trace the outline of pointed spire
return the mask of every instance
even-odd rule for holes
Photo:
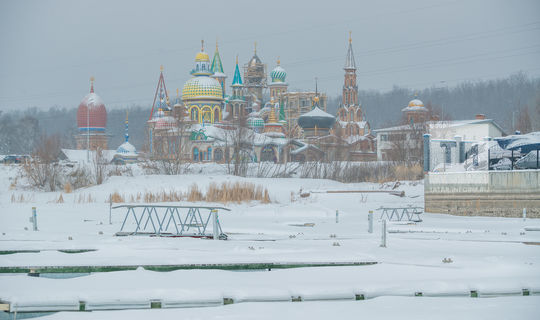
[[[268,123],[276,123],[277,121],[275,112],[275,108],[276,107],[272,106],[269,108],[271,109],[270,114],[268,119]]]
[[[315,95],[318,96],[318,79],[319,78],[315,77]]]
[[[164,66],[162,65],[160,65],[160,71],[162,74],[164,70]]]
[[[94,93],[94,80],[95,80],[94,76],[91,76],[90,79],[91,84],[90,93]]]
[[[256,56],[257,52],[257,43],[255,40],[254,45],[254,53]]]
[[[204,40],[201,40],[201,52],[204,52]]]
[[[352,47],[352,39],[351,32],[349,32],[349,44],[346,58],[345,67],[343,68],[348,69],[356,69],[356,67],[353,50]]]
[[[218,44],[216,39],[216,49],[211,66],[211,71],[214,73],[219,73],[217,72],[224,74],[222,63],[219,53],[218,48]]]
[[[125,142],[128,142],[129,138],[128,127],[128,111],[126,111],[125,129]]]
[[[236,65],[234,74],[233,79],[232,85],[234,86],[237,85],[242,85],[242,79],[241,77],[239,68],[238,63],[238,56],[237,54],[236,61]]]
[[[280,58],[278,55],[277,62],[278,67],[280,64]]]

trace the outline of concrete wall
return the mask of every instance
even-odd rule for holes
[[[479,215],[492,216],[521,217],[523,208],[527,208],[527,216],[540,218],[540,170],[516,170],[512,171],[482,171],[431,173],[425,175],[425,212],[444,213],[459,215]]]

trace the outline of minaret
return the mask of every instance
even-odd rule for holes
[[[342,105],[345,107],[354,106],[358,106],[358,88],[356,82],[356,66],[352,46],[352,41],[351,32],[349,32],[349,44],[344,68],[345,72],[344,83],[342,97]]]
[[[129,142],[128,124],[128,112],[130,111],[126,111],[125,129],[125,142]]]
[[[281,95],[287,92],[287,88],[288,86],[286,82],[286,72],[280,65],[280,60],[278,56],[277,62],[277,66],[272,70],[270,74],[271,78],[271,82],[268,86],[270,89],[270,98],[277,101],[281,99]]]
[[[244,93],[244,87],[241,76],[238,64],[238,55],[236,58],[236,63],[235,70],[231,87],[232,87],[232,96],[229,102],[229,113],[232,114],[233,118],[237,118],[246,112],[246,99]]]
[[[221,60],[218,49],[218,43],[216,39],[216,48],[215,52],[211,66],[211,70],[213,73],[212,77],[219,81],[222,87],[223,97],[225,96],[225,80],[227,77],[225,73],[224,72]]]

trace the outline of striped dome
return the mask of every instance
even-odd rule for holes
[[[254,128],[260,128],[264,127],[264,121],[262,118],[256,117],[251,117],[253,118],[249,118],[247,121],[248,126]]]
[[[279,65],[272,70],[270,75],[272,79],[272,82],[285,82],[286,76],[287,75],[285,70]]]
[[[214,98],[222,99],[223,95],[221,86],[219,81],[213,78],[206,76],[197,76],[199,77],[194,77],[187,81],[184,85],[182,93],[182,100],[187,100],[201,98]]]

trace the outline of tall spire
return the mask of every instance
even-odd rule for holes
[[[254,45],[254,53],[256,56],[257,52],[257,43],[255,40]]]
[[[157,85],[155,94],[150,115],[149,120],[151,120],[154,114],[155,109],[159,110],[168,109],[167,105],[169,100],[168,93],[168,92],[166,88],[163,73],[164,68],[162,64],[160,67],[160,75],[158,81],[158,85]]]
[[[352,47],[352,41],[351,30],[349,33],[349,44],[346,58],[345,67],[343,68],[348,69],[356,69],[356,67],[353,50]]]
[[[232,85],[234,86],[237,85],[242,85],[242,80],[238,65],[238,56],[237,54],[236,61],[236,65],[234,74],[233,79]]]
[[[125,142],[128,142],[129,138],[128,127],[128,111],[126,111],[125,129]]]
[[[91,76],[90,79],[91,84],[90,93],[94,93],[94,80],[95,80],[94,76]]]
[[[218,48],[218,44],[216,39],[216,50],[214,54],[213,60],[211,66],[211,71],[215,73],[224,73],[221,59],[219,53]]]
[[[201,40],[201,52],[204,52],[204,40]]]

